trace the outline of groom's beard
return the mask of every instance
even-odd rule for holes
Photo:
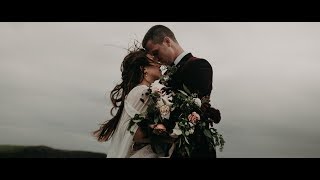
[[[174,60],[170,61],[168,58],[165,62],[166,65],[170,66],[174,65]]]
[[[174,62],[172,61],[170,61],[168,58],[166,64],[169,65],[170,65]]]

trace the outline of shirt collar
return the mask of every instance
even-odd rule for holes
[[[183,51],[185,52],[183,52],[175,59],[174,64],[175,65],[177,65],[185,55],[186,55],[190,52]]]

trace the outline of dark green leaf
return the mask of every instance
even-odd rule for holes
[[[178,147],[180,148],[182,144],[182,138],[179,138],[179,142]]]
[[[190,95],[192,93],[190,91],[185,84],[183,84],[183,88],[186,93]]]
[[[190,144],[187,138],[187,137],[184,136],[185,140],[187,144]]]
[[[211,132],[207,129],[206,128],[203,132],[205,136],[209,137],[207,138],[212,138]]]
[[[190,152],[188,147],[186,146],[185,145],[185,149],[189,157],[190,157]]]
[[[143,120],[141,119],[133,119],[132,121],[135,123],[141,122]]]
[[[154,120],[154,123],[158,124],[157,123],[159,122],[159,118],[157,116]]]

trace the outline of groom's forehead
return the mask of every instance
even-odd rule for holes
[[[157,50],[159,48],[159,44],[156,44],[154,43],[150,40],[149,40],[146,45],[146,48],[144,49],[146,49],[148,53],[152,53],[152,51]]]

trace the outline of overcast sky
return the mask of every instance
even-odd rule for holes
[[[155,24],[163,24],[172,29],[184,50],[192,52],[195,56],[205,58],[212,64],[214,72],[212,98],[212,104],[222,112],[222,119],[217,128],[223,134],[226,141],[224,152],[217,152],[217,156],[222,158],[263,157],[320,157],[320,111],[319,107],[320,91],[320,23],[314,22],[188,22],[181,23],[167,22],[91,22],[87,23],[71,22],[18,22],[12,23],[0,22],[0,144],[41,145],[47,145],[55,148],[92,151],[107,153],[108,143],[98,143],[89,133],[97,128],[99,124],[110,118],[109,94],[114,85],[120,81],[120,63],[127,52],[120,47],[127,48],[136,39],[141,41],[147,30]]]

